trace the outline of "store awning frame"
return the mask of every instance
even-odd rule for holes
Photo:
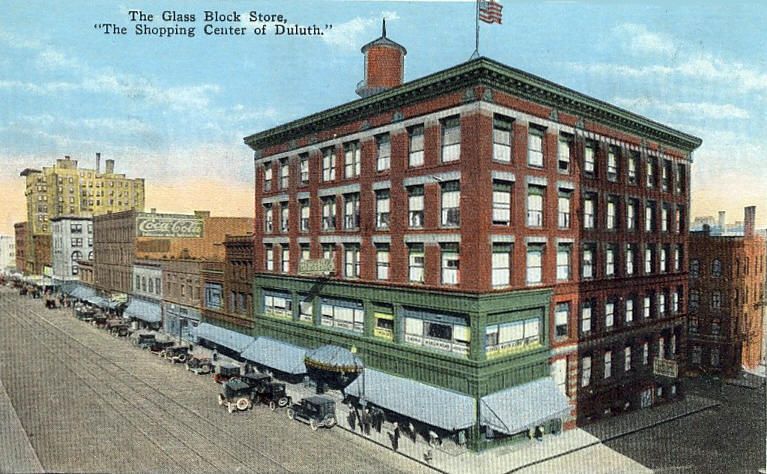
[[[512,435],[540,425],[547,420],[566,415],[571,409],[568,399],[560,390],[551,377],[543,378],[487,395],[480,400],[480,424],[496,431]]]
[[[251,361],[282,372],[294,375],[306,374],[307,370],[305,363],[306,349],[287,343],[266,337],[259,337],[241,353],[241,357]]]
[[[254,337],[208,323],[202,323],[197,326],[196,335],[198,339],[202,338],[221,346],[226,347],[236,352],[240,353],[253,342]]]

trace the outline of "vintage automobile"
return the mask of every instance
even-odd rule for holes
[[[171,346],[166,348],[160,355],[161,357],[166,359],[172,363],[185,363],[189,359],[189,355],[190,347],[184,344],[175,344]]]
[[[234,413],[235,410],[244,411],[252,407],[253,387],[240,379],[230,379],[223,384],[221,391],[218,395],[218,401],[219,405],[226,406],[228,413]]]
[[[291,404],[292,398],[286,394],[286,384],[274,381],[270,381],[263,385],[261,391],[255,390],[253,396],[254,400],[268,405],[271,410],[276,410],[278,407],[283,408]]]
[[[108,318],[106,314],[100,313],[96,313],[90,323],[97,327],[103,327],[106,325]]]
[[[156,336],[154,333],[136,332],[130,335],[131,343],[135,346],[140,347],[143,349],[147,349],[151,346],[156,342]]]
[[[93,320],[96,314],[94,310],[84,305],[76,305],[74,311],[75,317],[80,320],[84,321],[89,322]]]
[[[123,337],[128,336],[129,332],[129,325],[125,323],[120,319],[108,319],[104,327],[109,333],[115,336]]]
[[[153,353],[162,356],[167,349],[175,345],[175,342],[171,340],[158,340],[156,339],[153,343],[148,346],[148,350]]]
[[[198,375],[206,375],[211,373],[214,369],[214,365],[210,358],[205,358],[197,356],[191,356],[186,363],[187,370],[193,372]]]
[[[320,427],[324,427],[331,428],[336,425],[335,405],[335,401],[327,397],[315,395],[302,399],[299,403],[293,404],[287,411],[288,418],[298,420],[309,424],[312,430],[315,431]]]
[[[272,377],[266,374],[255,372],[248,372],[240,377],[241,380],[249,385],[253,388],[255,392],[260,393],[266,390],[266,385],[272,381]]]
[[[213,376],[214,381],[217,383],[224,383],[230,380],[240,378],[240,366],[235,364],[224,363],[220,363],[217,367],[216,371]]]

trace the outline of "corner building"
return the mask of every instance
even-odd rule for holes
[[[701,140],[482,56],[423,78],[377,91],[360,99],[244,138],[255,153],[255,333],[307,348],[331,343],[355,351],[368,371],[423,384],[414,399],[427,397],[433,388],[466,395],[476,402],[469,440],[477,448],[543,427],[545,431],[556,430],[561,419],[567,424],[648,404],[678,392],[674,380],[653,376],[653,360],[658,357],[683,362],[687,253],[686,248],[691,154]],[[366,46],[366,84],[380,84],[370,50],[401,47],[384,36]],[[335,271],[327,278],[300,274],[301,261],[330,259]],[[452,428],[419,419],[450,433]]]

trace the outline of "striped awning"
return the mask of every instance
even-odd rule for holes
[[[361,360],[351,352],[345,348],[333,345],[324,345],[306,352],[305,360],[304,361],[307,366],[335,372],[358,372],[362,370],[364,366]]]
[[[266,337],[259,337],[242,352],[241,356],[248,360],[285,373],[297,375],[306,373],[306,367],[304,361],[306,353],[305,349],[291,344],[279,341]]]
[[[237,352],[241,352],[253,342],[253,337],[239,332],[230,330],[208,323],[203,323],[198,325],[196,333],[198,339],[204,339]]]

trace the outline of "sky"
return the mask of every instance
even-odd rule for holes
[[[468,60],[474,49],[474,3],[470,1],[377,1],[355,0],[225,1],[70,1],[65,2],[13,1],[5,4],[0,19],[0,233],[13,234],[13,223],[25,220],[23,168],[50,166],[66,154],[87,167],[94,168],[96,152],[116,161],[115,171],[146,178],[147,206],[174,213],[208,208],[214,215],[251,216],[253,212],[253,156],[242,137],[358,98],[353,91],[363,76],[362,45],[379,36],[381,19],[386,17],[388,36],[407,48],[405,80],[415,79]],[[702,138],[704,144],[693,154],[691,216],[711,215],[726,209],[729,221],[742,220],[744,205],[757,205],[757,225],[767,227],[767,167],[763,165],[767,149],[767,56],[764,49],[767,12],[758,2],[504,0],[502,25],[482,25],[479,53]],[[284,15],[286,25],[317,25],[322,35],[300,36],[274,35],[274,23],[268,23],[265,36],[252,33],[265,22],[248,20],[248,12]],[[247,28],[245,36],[204,35],[204,11],[240,12],[240,22],[215,24]],[[195,27],[195,36],[135,35],[137,25],[152,27]],[[154,21],[130,21],[129,9],[155,15]],[[104,34],[104,22],[128,28],[127,35]],[[195,22],[181,22],[179,16],[195,14]],[[162,22],[162,11],[175,12],[174,18]]]

